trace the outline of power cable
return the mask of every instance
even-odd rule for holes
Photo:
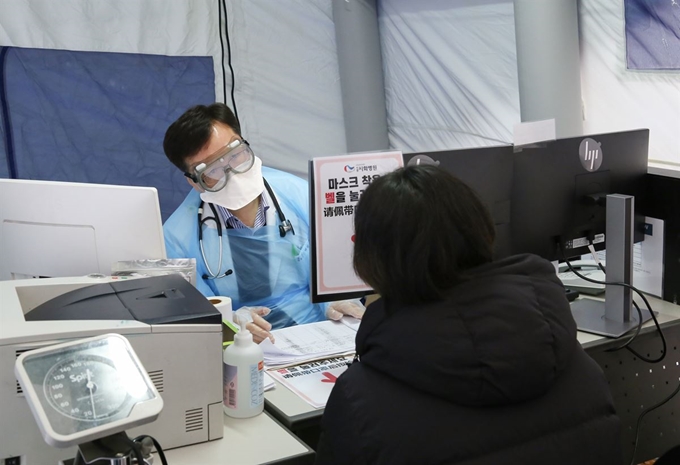
[[[642,356],[629,346],[639,333],[642,325],[642,311],[634,300],[632,302],[638,313],[639,319],[637,327],[633,336],[629,338],[627,342],[620,346],[606,350],[607,352],[616,351],[624,348],[632,353],[642,360],[648,363],[657,363],[663,360],[667,352],[666,340],[654,313],[648,301],[641,291],[629,284],[596,280],[585,276],[574,269],[569,261],[562,252],[558,243],[558,248],[562,256],[570,271],[580,278],[593,283],[609,285],[617,285],[629,288],[635,292],[641,297],[650,313],[661,338],[663,347],[661,356],[657,359],[649,359]],[[679,383],[672,393],[657,403],[645,409],[638,417],[636,424],[634,442],[634,447],[631,459],[631,465],[635,465],[635,455],[638,449],[639,439],[642,421],[647,414],[667,403],[676,395],[680,392],[680,383]],[[606,269],[599,260],[594,258],[598,266],[606,275]],[[592,245],[588,245],[595,258],[596,256]]]
[[[644,302],[653,320],[662,340],[662,352],[660,357],[656,359],[649,359],[643,356],[629,346],[631,340],[628,341],[619,348],[620,349],[625,348],[642,360],[649,363],[659,363],[664,359],[667,351],[667,345],[665,337],[656,317],[647,299],[641,291],[629,284],[621,282],[612,282],[596,280],[583,275],[577,271],[565,257],[561,250],[561,248],[558,243],[558,248],[562,256],[570,271],[580,278],[586,281],[598,284],[622,286],[630,289],[637,293]],[[637,304],[633,301],[635,307],[639,314],[639,318],[638,327],[642,326],[642,313]],[[638,329],[636,336],[639,331],[639,327]]]

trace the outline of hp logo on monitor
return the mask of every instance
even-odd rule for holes
[[[590,138],[586,138],[580,143],[579,150],[579,155],[582,166],[589,172],[596,171],[601,167],[603,156],[601,148],[601,144]]]

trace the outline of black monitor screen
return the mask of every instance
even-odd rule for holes
[[[420,152],[403,155],[405,165],[412,165],[420,163],[436,163],[470,186],[481,198],[491,213],[496,229],[495,254],[496,258],[507,256],[511,252],[510,243],[510,220],[511,216],[510,203],[512,193],[513,177],[513,145],[503,146],[482,147],[430,152]]]
[[[519,149],[514,156],[511,231],[513,253],[531,252],[550,260],[562,259],[588,253],[588,241],[595,241],[596,250],[604,249],[605,219],[604,195],[609,194],[623,194],[636,196],[636,206],[639,202],[647,169],[649,129],[585,136],[555,140],[536,147]],[[641,241],[643,236],[641,215],[636,215],[635,228],[635,242]]]

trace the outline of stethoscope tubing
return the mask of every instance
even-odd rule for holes
[[[198,210],[199,227],[198,232],[199,242],[199,246],[203,260],[209,275],[203,275],[203,279],[216,279],[219,277],[222,266],[223,249],[222,232],[222,225],[218,218],[215,206],[212,203],[208,205],[212,211],[213,215],[212,217],[203,217],[203,211],[204,203],[202,200]],[[213,273],[205,254],[203,240],[203,228],[204,224],[211,220],[215,222],[217,232],[219,239],[219,259],[217,273]],[[231,270],[227,270],[223,276],[231,275]]]
[[[203,217],[203,214],[205,202],[201,200],[198,210],[198,235],[200,252],[208,273],[203,275],[203,279],[217,279],[231,275],[234,271],[230,269],[221,274],[223,255],[223,228],[214,204],[210,203],[208,204],[212,212],[212,216]],[[209,264],[204,250],[203,237],[203,226],[209,221],[215,221],[216,229],[219,240],[219,259],[217,273],[213,272]],[[266,180],[267,179],[263,179],[265,187],[274,205],[280,220],[279,231],[281,237],[283,237],[290,231],[295,234],[291,221],[286,218],[281,209],[277,198]]]

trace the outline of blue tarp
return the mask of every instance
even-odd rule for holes
[[[190,188],[182,174],[164,156],[162,146],[165,129],[186,109],[195,104],[209,104],[215,102],[213,61],[211,57],[176,57],[152,55],[34,49],[7,47],[1,48],[0,105],[0,177],[157,187],[164,221],[183,199]]]

